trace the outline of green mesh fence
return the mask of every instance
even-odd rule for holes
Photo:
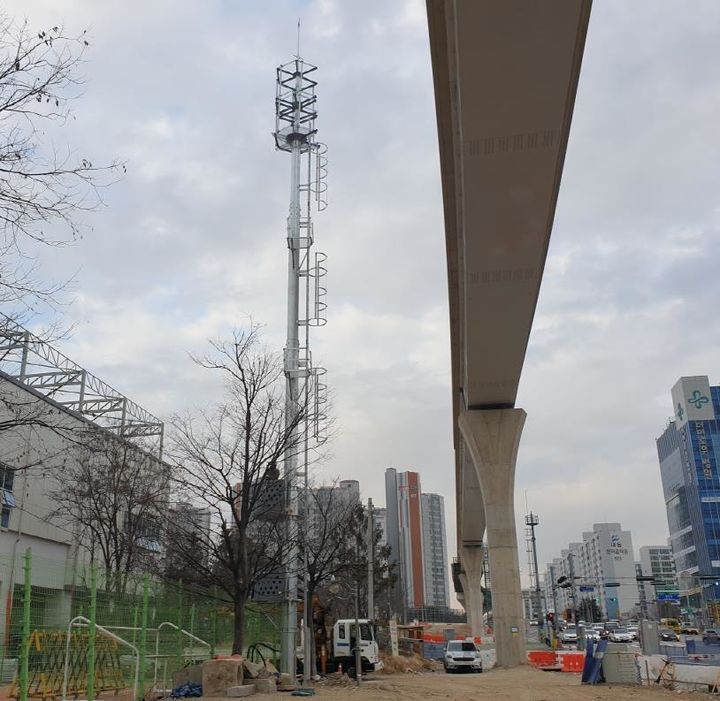
[[[117,578],[77,563],[51,560],[27,553],[0,557],[0,697],[50,699],[65,697],[90,699],[122,693],[125,698],[142,698],[149,690],[171,690],[186,667],[218,655],[231,654],[235,622],[232,603],[215,590],[159,581],[148,575]],[[245,647],[260,643],[279,649],[279,611],[277,607],[252,604],[246,608]]]

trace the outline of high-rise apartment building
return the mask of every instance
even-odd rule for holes
[[[572,608],[571,589],[556,586],[558,579],[564,576],[569,581],[574,579],[577,602],[586,597],[594,599],[605,617],[611,620],[632,612],[638,601],[635,566],[631,534],[618,523],[593,524],[593,530],[582,534],[582,542],[570,543],[567,549],[547,567],[545,575],[545,592],[548,602],[553,601],[553,590],[560,612]]]
[[[671,390],[674,416],[656,442],[672,549],[677,573],[687,595],[702,583],[705,598],[720,599],[720,589],[711,577],[720,578],[720,475],[717,470],[720,459],[720,386],[711,387],[707,376],[681,377]]]
[[[425,593],[425,606],[449,607],[449,592],[448,571],[447,567],[448,557],[445,528],[444,498],[440,495],[428,493],[423,493],[421,497],[422,534],[423,538],[423,564],[425,579],[424,583]]]
[[[443,498],[438,495],[422,494],[419,473],[410,471],[399,473],[392,467],[385,472],[386,494],[386,540],[391,549],[390,559],[398,564],[400,604],[403,608],[418,608],[432,606],[447,606],[449,601],[448,565]]]

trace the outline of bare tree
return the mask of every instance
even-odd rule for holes
[[[36,278],[36,268],[29,255],[34,244],[55,246],[69,243],[77,239],[81,233],[76,214],[96,208],[101,201],[100,191],[125,166],[115,163],[99,166],[68,148],[60,149],[43,142],[43,123],[64,124],[70,115],[69,104],[79,93],[83,82],[79,71],[88,42],[85,32],[75,35],[66,33],[60,25],[32,32],[27,22],[18,25],[9,17],[0,15],[0,178],[0,302],[28,305],[28,298],[52,303],[61,286],[45,283]]]
[[[189,549],[182,537],[173,545],[175,552],[182,552],[183,567],[205,585],[217,587],[229,597],[234,606],[234,630],[233,653],[242,653],[244,645],[245,605],[262,580],[277,574],[293,538],[287,531],[284,481],[280,478],[279,467],[288,456],[301,454],[311,413],[300,396],[292,411],[286,411],[281,357],[261,347],[258,326],[252,325],[248,331],[236,332],[232,341],[212,343],[212,355],[196,360],[202,367],[220,371],[226,380],[227,399],[213,410],[198,417],[188,416],[174,420],[171,454],[178,471],[178,492],[182,499],[207,508],[212,513],[212,526],[206,534],[195,532]]]
[[[311,668],[314,674],[317,670],[316,643],[327,644],[325,619],[326,607],[316,600],[316,594],[336,581],[345,579],[355,560],[354,546],[355,542],[354,533],[359,505],[350,499],[334,484],[307,489],[303,497],[304,513],[302,533],[300,539],[300,549],[306,569],[305,586],[305,607],[310,606],[311,612],[306,618],[313,623],[313,632],[316,644],[312,646]]]
[[[338,617],[354,617],[356,596],[360,611],[366,611],[368,584],[367,576],[368,566],[367,529],[368,511],[362,504],[355,504],[349,514],[346,536],[342,544],[342,548],[337,554],[343,566],[334,573],[332,585],[324,584],[318,587],[329,604],[326,611]],[[397,580],[396,565],[390,561],[390,546],[381,544],[383,534],[380,526],[376,524],[374,531],[373,551],[374,555],[374,597],[381,612],[387,608],[384,603]],[[369,618],[373,617],[373,613],[368,613]]]
[[[84,432],[83,446],[76,448],[78,458],[69,460],[56,474],[57,488],[50,494],[59,505],[52,518],[59,523],[64,522],[77,528],[80,541],[104,567],[109,588],[120,593],[124,592],[129,576],[143,569],[157,568],[161,552],[163,517],[167,507],[171,476],[169,465],[125,440],[101,429],[95,429]]]

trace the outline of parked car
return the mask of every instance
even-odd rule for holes
[[[702,640],[705,643],[715,643],[720,642],[720,632],[716,629],[705,629],[703,633]]]
[[[559,633],[559,638],[562,643],[577,643],[577,631],[575,625],[569,625]]]
[[[672,629],[668,628],[659,628],[659,636],[661,641],[679,641],[679,636]]]
[[[609,637],[610,642],[632,642],[632,637],[630,633],[626,628],[619,627],[610,632]]]
[[[443,660],[443,665],[446,673],[464,670],[482,673],[482,659],[480,653],[472,640],[452,640],[447,643],[446,652],[445,656]]]

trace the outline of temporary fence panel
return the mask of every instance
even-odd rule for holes
[[[172,687],[173,677],[187,665],[231,652],[234,633],[234,605],[215,589],[159,581],[147,575],[108,575],[93,566],[39,557],[29,551],[16,557],[0,556],[0,683],[10,683],[9,696],[24,701],[28,699],[52,699],[61,697],[65,670],[67,666],[67,695],[93,700],[102,692],[130,689],[141,699],[151,687],[167,689]],[[279,649],[279,610],[277,606],[252,604],[245,609],[245,648],[261,643],[266,651]]]

